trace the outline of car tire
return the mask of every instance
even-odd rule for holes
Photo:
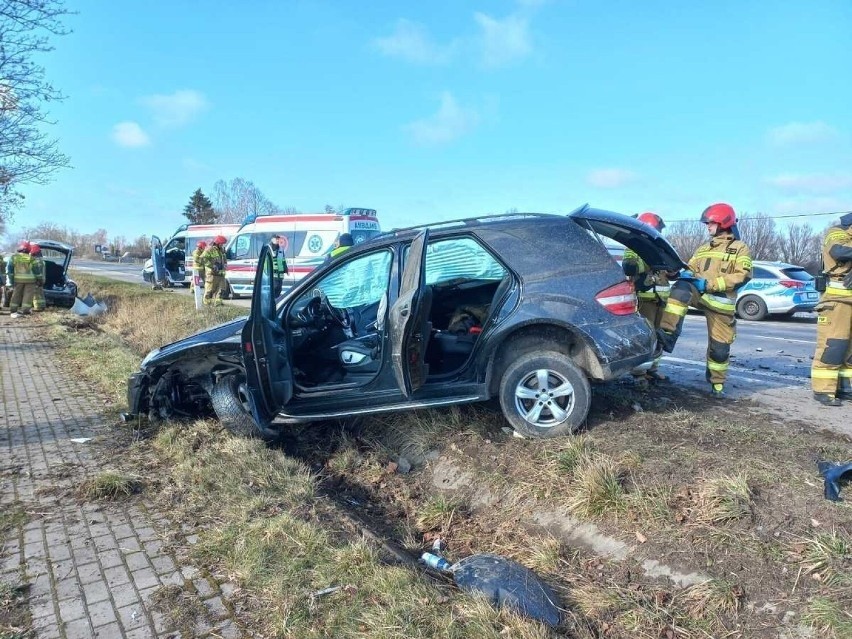
[[[765,319],[768,314],[768,310],[766,304],[760,297],[753,295],[747,295],[738,301],[736,307],[737,315],[744,320],[755,321],[759,321]]]
[[[237,436],[251,438],[259,438],[269,442],[278,438],[279,434],[277,430],[259,427],[254,420],[249,408],[247,391],[244,378],[237,375],[230,375],[221,379],[215,384],[211,393],[211,402],[215,413],[226,429]]]
[[[517,432],[530,438],[549,438],[573,434],[585,421],[591,404],[591,388],[587,377],[568,355],[560,352],[540,350],[524,354],[508,365],[501,379],[499,390],[500,405],[506,419]],[[570,392],[563,394],[552,394],[558,387]]]

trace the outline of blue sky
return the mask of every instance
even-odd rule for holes
[[[250,179],[276,204],[310,212],[329,204],[376,208],[385,227],[517,209],[564,213],[585,202],[626,213],[653,210],[670,219],[695,218],[708,203],[728,200],[738,211],[813,214],[852,208],[852,3],[847,0],[714,2],[550,0],[435,0],[424,2],[150,0],[146,2],[68,1],[77,14],[67,20],[74,33],[55,41],[56,50],[43,59],[50,80],[69,96],[50,111],[58,123],[53,129],[73,165],[48,185],[25,187],[26,203],[10,229],[49,220],[86,232],[105,227],[112,235],[168,234],[184,220],[180,212],[196,187],[210,193],[215,180]]]

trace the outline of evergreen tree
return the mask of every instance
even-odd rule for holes
[[[184,208],[183,214],[190,222],[190,224],[211,224],[217,222],[219,217],[215,210],[211,201],[199,188],[192,195],[189,202]]]

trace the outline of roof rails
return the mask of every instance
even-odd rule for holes
[[[391,229],[388,233],[394,234],[409,231],[428,228],[433,229],[445,228],[457,226],[475,226],[480,224],[500,221],[540,217],[551,217],[553,214],[528,212],[496,214],[444,221]]]

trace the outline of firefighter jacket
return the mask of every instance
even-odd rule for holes
[[[43,285],[45,280],[45,267],[43,258],[39,257],[35,257],[31,256],[31,270],[35,278],[37,284]]]
[[[737,289],[751,279],[752,263],[748,246],[743,242],[736,239],[730,231],[723,231],[708,242],[698,248],[688,263],[689,269],[698,277],[706,279],[707,283],[706,291],[702,296],[702,300],[708,307],[721,313],[733,315],[736,307]]]
[[[193,264],[193,268],[194,274],[198,275],[203,277],[203,273],[202,256],[205,249],[197,248],[192,253]]]
[[[7,266],[7,273],[9,276],[9,283],[13,285],[16,284],[35,283],[36,277],[33,273],[32,267],[33,261],[32,257],[26,253],[15,253],[10,259]]]
[[[827,276],[826,290],[821,297],[821,301],[843,301],[852,303],[852,287],[848,287],[849,280],[848,276],[852,270],[852,226],[844,228],[837,226],[829,229],[826,234],[822,249],[823,269]],[[847,278],[845,284],[843,278]]]
[[[214,277],[220,277],[225,275],[226,257],[224,249],[216,244],[214,244],[205,249],[201,257],[201,262],[204,268],[205,280]]]
[[[633,250],[628,248],[624,252],[622,263],[622,267],[626,275],[634,281],[638,299],[664,303],[668,299],[670,288],[670,281],[665,271],[653,271]]]

